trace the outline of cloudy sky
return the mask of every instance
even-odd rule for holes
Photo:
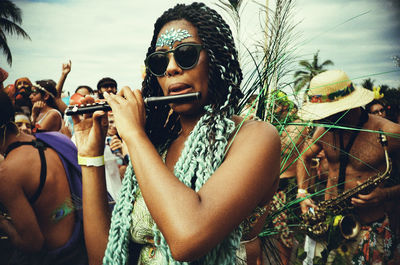
[[[31,41],[9,36],[9,43],[13,56],[13,63],[11,68],[5,62],[5,57],[0,55],[0,66],[6,69],[10,74],[5,83],[12,83],[19,77],[26,76],[33,81],[44,79],[59,80],[62,62],[72,60],[72,70],[64,86],[67,91],[74,91],[77,86],[85,84],[95,88],[98,80],[107,75],[117,80],[119,86],[128,85],[135,89],[140,87],[144,57],[152,36],[153,24],[163,11],[179,2],[191,2],[193,1],[159,0],[40,0],[13,0],[23,10],[23,22],[22,26],[31,37]],[[298,32],[296,51],[296,60],[310,59],[318,49],[321,62],[330,59],[336,64],[329,69],[342,69],[357,83],[369,77],[377,84],[388,84],[395,87],[400,87],[400,68],[396,66],[392,57],[400,54],[400,35],[399,0],[295,0],[296,5],[293,11],[293,23],[299,23],[295,30]],[[243,12],[241,31],[249,37],[241,37],[248,41],[260,41],[260,12],[257,3],[265,4],[264,0],[248,0]],[[226,18],[226,14],[215,5],[217,0],[202,1],[217,10]]]

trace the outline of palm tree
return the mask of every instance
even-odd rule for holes
[[[306,60],[302,60],[298,63],[305,68],[304,70],[300,70],[295,72],[294,77],[296,78],[294,82],[295,87],[294,87],[296,95],[297,94],[306,86],[308,87],[309,83],[313,77],[320,73],[324,72],[328,69],[324,69],[326,66],[335,64],[330,60],[325,60],[322,64],[319,65],[318,60],[319,49],[314,55],[313,60],[311,63]]]
[[[14,35],[14,34],[22,36],[22,37],[30,40],[29,35],[19,26],[22,22],[22,14],[21,9],[16,6],[15,4],[8,0],[0,0],[0,48],[3,52],[7,59],[7,63],[11,66],[12,62],[12,56],[11,51],[8,45],[7,40],[6,34]]]
[[[373,90],[374,84],[374,80],[373,80],[370,78],[366,79],[364,79],[361,85],[363,85],[361,86],[367,89],[372,90]]]

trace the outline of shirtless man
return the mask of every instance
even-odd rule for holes
[[[316,75],[311,81],[308,96],[310,101],[305,104],[298,115],[303,119],[333,124],[337,126],[359,128],[355,130],[334,129],[327,127],[318,127],[312,138],[313,145],[305,151],[302,156],[306,169],[298,162],[297,175],[300,197],[307,194],[308,182],[307,169],[309,170],[312,158],[322,150],[324,150],[328,163],[329,170],[327,188],[324,199],[329,199],[337,196],[344,181],[344,191],[352,189],[365,181],[370,177],[385,172],[386,168],[384,149],[378,140],[380,130],[388,137],[388,152],[394,168],[399,166],[400,162],[400,126],[376,115],[369,115],[361,106],[373,100],[373,93],[361,87],[354,87],[344,71],[332,70]],[[382,219],[391,214],[389,210],[394,203],[399,202],[400,187],[398,173],[392,175],[388,181],[368,194],[364,195],[359,195],[351,199],[351,203],[356,207],[355,211],[356,217],[361,224],[367,226]],[[302,212],[307,212],[310,207],[317,208],[312,199],[306,199],[300,203]],[[341,164],[344,172],[344,180],[340,182],[338,178]],[[368,258],[373,259],[377,258],[383,260],[389,259],[382,254],[377,257],[371,254]],[[359,257],[355,248],[353,257]],[[342,164],[348,158],[347,167]],[[394,226],[399,224],[391,223],[393,232]],[[361,253],[367,260],[366,253]]]
[[[77,158],[77,152],[75,147],[69,139],[57,132],[39,133],[34,136],[19,132],[14,122],[14,111],[11,100],[4,92],[0,90],[0,152],[6,159],[0,163],[0,203],[7,212],[7,216],[0,214],[0,234],[5,235],[15,247],[16,251],[8,264],[87,264],[86,251],[83,238],[81,213],[77,211],[74,203],[81,195],[80,168],[74,165],[73,159]],[[18,145],[18,142],[24,142],[29,144]],[[32,141],[35,145],[31,145]]]

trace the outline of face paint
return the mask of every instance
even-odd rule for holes
[[[24,115],[19,114],[15,115],[15,122],[28,123],[30,124],[30,122],[29,118],[25,115]]]
[[[175,30],[176,29],[172,28],[168,31],[167,29],[165,32],[166,33],[161,34],[157,41],[156,46],[156,47],[160,47],[167,46],[171,49],[172,49],[174,43],[178,41],[182,41],[182,40],[193,36],[186,30],[179,29]]]
[[[31,123],[29,119],[26,115],[21,114],[17,114],[16,116],[15,114],[15,123],[19,131],[19,132],[23,132],[27,134],[31,134],[32,132],[32,127]]]

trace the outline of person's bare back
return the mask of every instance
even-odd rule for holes
[[[37,148],[30,145],[25,145],[12,150],[0,166],[0,180],[2,184],[0,188],[0,198],[12,218],[12,222],[16,229],[21,239],[25,239],[21,248],[31,251],[39,250],[43,248],[50,250],[57,248],[65,244],[71,236],[73,230],[75,214],[72,210],[68,215],[60,217],[61,211],[65,211],[64,205],[71,205],[71,197],[68,183],[63,165],[56,152],[50,148],[46,148],[44,152],[47,166],[47,173],[44,186],[37,200],[31,205],[29,201],[38,189],[40,181],[41,167],[42,163]],[[16,137],[16,141],[29,142],[35,139],[33,136],[22,134]]]

